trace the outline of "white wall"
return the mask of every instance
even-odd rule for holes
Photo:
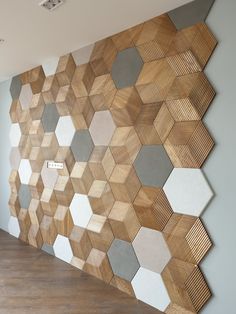
[[[10,81],[7,81],[0,84],[0,159],[0,218],[0,228],[7,231],[7,227],[10,214],[8,206],[8,202],[10,194],[10,188],[8,182],[10,171],[10,165],[9,160],[10,148],[9,133],[11,122],[10,123],[9,111],[11,103],[11,96],[9,91],[10,85]]]
[[[214,295],[214,296],[202,312],[205,314],[236,314],[235,299],[236,295],[235,292],[236,273],[235,269],[236,255],[236,163],[236,67],[235,63],[236,43],[236,0],[216,0],[211,12],[208,18],[207,23],[215,34],[219,42],[219,44],[206,70],[208,77],[213,83],[217,92],[217,96],[207,114],[205,121],[211,131],[216,143],[215,149],[204,166],[204,170],[215,193],[215,197],[203,215],[203,219],[214,243],[214,247],[203,262],[202,267]]]

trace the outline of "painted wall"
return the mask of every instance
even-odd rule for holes
[[[9,115],[9,110],[11,103],[11,96],[9,90],[11,81],[10,80],[0,84],[0,129],[1,127],[0,136],[0,149],[1,153],[0,170],[0,228],[7,231],[7,227],[10,215],[8,207],[8,202],[10,193],[10,189],[8,181],[10,170],[9,156],[10,152],[9,130],[10,130],[11,123]]]
[[[236,141],[235,137],[236,133],[235,119],[236,115],[235,90],[235,75],[236,71],[235,60],[236,43],[235,36],[236,21],[235,17],[236,7],[236,0],[216,0],[215,4],[208,18],[207,23],[215,34],[219,42],[218,46],[206,69],[206,73],[208,77],[212,81],[218,95],[209,110],[205,119],[208,128],[212,133],[216,143],[215,149],[204,166],[204,170],[209,180],[216,195],[212,202],[203,215],[203,219],[214,243],[214,247],[202,264],[204,273],[207,274],[208,283],[212,289],[214,296],[203,311],[204,314],[211,314],[236,313],[235,306],[235,287],[236,277],[235,268],[236,252],[235,248],[236,230],[236,216],[235,193],[236,184],[235,180],[236,176],[235,160],[236,150]]]

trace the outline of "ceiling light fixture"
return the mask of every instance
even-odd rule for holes
[[[0,38],[0,43],[4,43],[6,41],[2,38]]]
[[[44,0],[40,2],[39,5],[40,6],[48,10],[48,11],[52,11],[57,8],[65,2],[65,0]]]

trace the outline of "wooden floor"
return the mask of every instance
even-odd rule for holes
[[[0,230],[0,314],[21,314],[25,313],[36,314],[40,313],[45,314],[70,314],[74,313],[83,314],[159,314],[162,313],[134,299],[114,288],[104,283],[41,251],[28,246],[4,232]]]

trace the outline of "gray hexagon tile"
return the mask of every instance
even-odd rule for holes
[[[168,13],[169,16],[172,21],[178,30],[188,27],[205,20],[215,0],[196,0],[189,3],[188,3],[169,12]]]
[[[133,246],[139,262],[140,266],[150,270],[154,272],[161,273],[169,261],[171,257],[171,255],[165,240],[161,232],[154,230],[149,228],[141,227],[133,242]]]
[[[88,161],[91,154],[93,150],[94,146],[91,136],[88,130],[77,130],[75,134],[72,141],[71,145],[71,149],[73,153],[75,160],[80,162],[84,162]]]
[[[107,253],[114,274],[126,280],[131,281],[135,275],[138,270],[140,266],[138,261],[131,243],[122,240],[116,239],[112,242],[112,243]]]
[[[22,85],[20,77],[20,75],[13,77],[12,81],[11,82],[10,91],[12,99],[15,100],[19,98],[21,90]]]
[[[128,48],[118,53],[114,62],[112,66],[112,69],[111,74],[117,88],[119,89],[134,85],[141,71],[143,64],[142,58],[141,57],[137,49],[135,48]]]
[[[89,130],[93,140],[94,144],[98,146],[108,146],[112,137],[116,127],[111,114],[109,110],[105,110],[103,111],[95,112],[94,116],[91,123]]]
[[[21,105],[23,110],[29,108],[30,106],[31,101],[33,96],[32,90],[30,84],[26,84],[22,86],[19,98],[20,102]]]
[[[134,166],[138,176],[142,184],[146,186],[163,187],[173,168],[173,166],[165,150],[162,145],[145,145],[147,146],[142,146],[141,150],[140,150],[134,163]]]
[[[60,117],[55,104],[47,104],[44,109],[41,121],[42,121],[43,128],[45,132],[54,132],[56,128],[58,121]]]
[[[21,208],[28,209],[31,201],[31,192],[29,186],[25,184],[21,184],[19,191],[19,200]]]
[[[45,243],[44,243],[41,249],[45,252],[53,256],[55,256],[55,252],[54,251],[53,246],[49,245]]]

